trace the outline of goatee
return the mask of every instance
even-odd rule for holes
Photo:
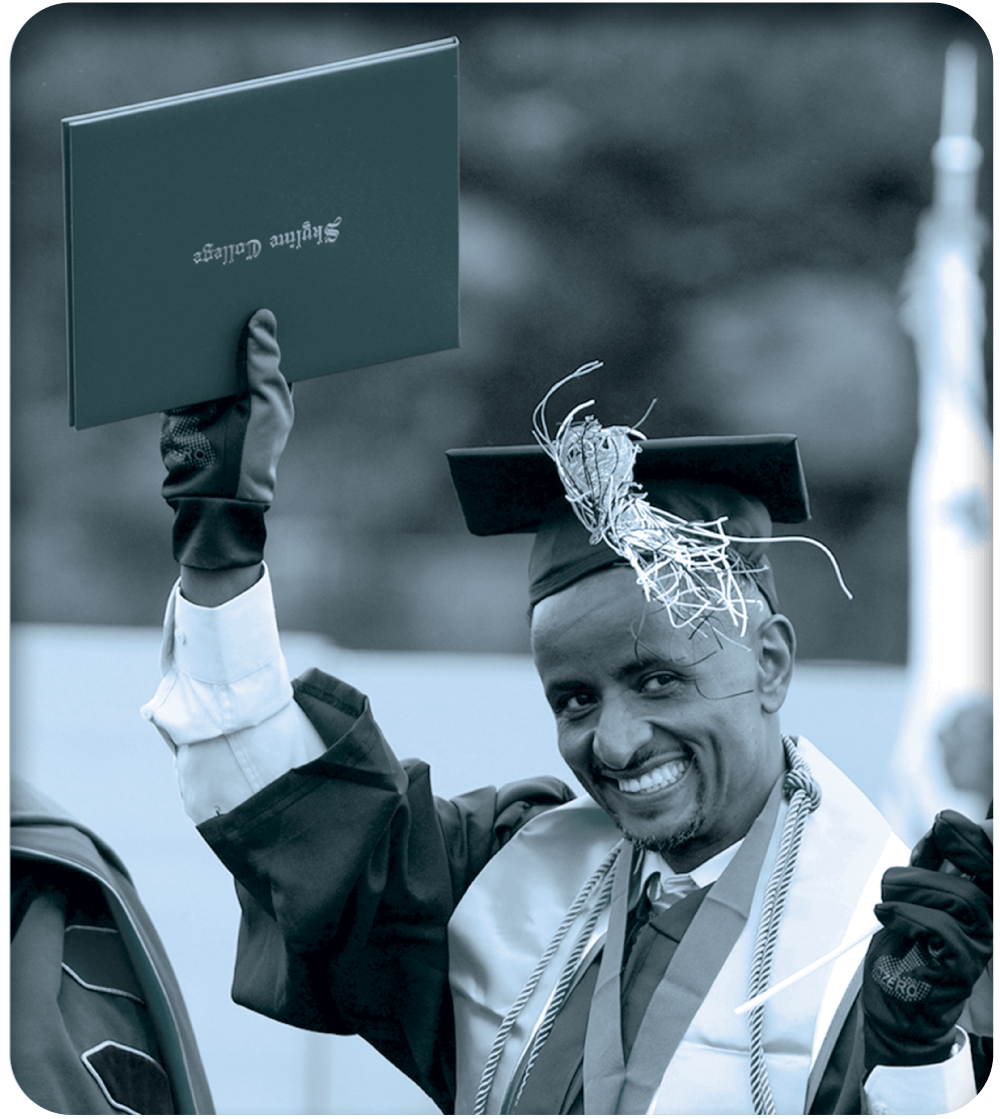
[[[653,852],[666,858],[672,854],[682,854],[698,836],[705,822],[700,810],[695,818],[686,826],[667,835],[635,835],[621,828],[623,834],[640,850]]]

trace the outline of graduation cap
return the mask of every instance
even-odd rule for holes
[[[795,435],[777,435],[673,438],[639,441],[633,477],[640,486],[655,491],[658,484],[678,480],[725,485],[759,500],[777,523],[800,523],[810,518],[806,486]],[[457,449],[447,451],[451,474],[469,530],[476,535],[536,532],[553,501],[566,495],[554,461],[539,445]]]
[[[727,536],[753,538],[752,542],[731,542],[730,549],[740,557],[739,569],[750,573],[774,610],[778,606],[771,568],[764,553],[772,522],[797,523],[809,519],[808,499],[796,438],[791,435],[639,439],[632,474],[637,489],[647,495],[649,504],[691,525],[724,521]],[[530,597],[533,604],[594,571],[627,561],[605,542],[594,542],[574,511],[552,455],[541,446],[460,449],[447,452],[452,477],[468,527],[476,535],[536,533],[529,570]]]

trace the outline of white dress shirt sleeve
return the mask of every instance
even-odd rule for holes
[[[200,607],[183,598],[176,584],[167,603],[161,652],[162,681],[153,698],[141,708],[141,715],[153,723],[174,751],[184,809],[196,823],[228,811],[291,768],[312,760],[325,752],[325,744],[294,700],[286,663],[280,647],[267,567],[258,582],[244,593],[216,608]]]

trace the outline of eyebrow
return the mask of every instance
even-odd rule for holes
[[[631,659],[616,670],[613,674],[613,679],[618,682],[627,683],[640,674],[653,668],[660,668],[664,671],[669,671],[677,675],[685,674],[699,662],[681,664],[658,655],[640,659],[638,658]],[[543,684],[545,696],[564,694],[576,690],[594,689],[595,685],[592,680],[580,677],[568,677],[558,678],[547,684]]]

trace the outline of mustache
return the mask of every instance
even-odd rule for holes
[[[631,757],[625,766],[617,769],[610,769],[592,761],[589,770],[591,778],[595,781],[613,779],[656,764],[664,764],[668,757],[675,761],[679,749],[683,760],[697,765],[697,760],[692,749],[686,743],[678,743],[666,754],[661,750],[644,746]]]

